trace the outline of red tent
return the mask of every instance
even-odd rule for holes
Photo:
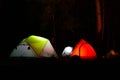
[[[76,56],[80,56],[80,59],[85,60],[92,59],[96,59],[97,57],[96,53],[92,46],[87,42],[83,39],[82,38],[78,44],[77,44],[73,50],[71,55],[69,56],[71,57]]]

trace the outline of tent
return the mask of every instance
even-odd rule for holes
[[[74,47],[68,46],[66,47],[65,47],[62,53],[62,56],[65,57],[70,56],[72,52],[73,48]]]
[[[112,58],[119,57],[120,57],[119,53],[117,52],[113,49],[111,49],[107,54],[102,57],[106,59]]]
[[[96,53],[92,46],[86,41],[83,39],[82,38],[78,44],[77,44],[73,50],[71,55],[69,56],[71,57],[76,56],[80,57],[81,60],[85,60],[96,59],[97,57]]]
[[[11,52],[10,57],[56,57],[57,59],[57,55],[56,52],[53,47],[49,40],[43,37],[38,36],[34,35],[32,35],[28,37],[24,39],[23,39],[17,47],[18,48],[13,49],[12,54]]]

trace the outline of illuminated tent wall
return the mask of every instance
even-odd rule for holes
[[[41,37],[33,35],[32,35],[27,38],[23,39],[17,47],[17,48],[14,49],[10,55],[10,57],[56,57],[57,59],[57,55],[56,52],[48,39]]]
[[[73,48],[74,47],[68,46],[66,47],[65,47],[62,53],[62,57],[70,56],[72,52]]]
[[[79,56],[81,60],[85,60],[96,59],[97,57],[96,53],[92,46],[87,42],[83,39],[82,38],[78,44],[77,44],[73,50],[72,55],[71,53],[70,57],[77,56]]]

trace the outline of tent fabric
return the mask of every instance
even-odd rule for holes
[[[45,38],[36,36],[34,35],[33,35],[29,36],[29,37],[25,39],[24,38],[22,42],[26,42],[31,46],[38,56],[40,56],[40,54],[45,46],[49,40]]]
[[[58,57],[53,47],[54,46],[50,46],[53,45],[49,42],[51,41],[48,41],[42,51],[40,55],[41,57],[44,56],[48,57],[52,57],[52,56],[57,58]]]
[[[49,40],[43,37],[32,35],[28,37],[24,39],[23,39],[17,47],[17,48],[14,49],[10,56],[11,57],[57,57],[56,51],[54,49],[52,45]]]
[[[70,56],[70,57],[77,56],[78,56],[82,59],[93,59],[97,58],[96,52],[95,51],[91,45],[86,41],[83,39],[82,38],[78,44],[77,44],[73,50],[71,55]]]
[[[21,42],[14,50],[13,48],[12,54],[11,52],[10,57],[24,57],[22,56],[27,57],[37,57],[36,53],[34,51],[31,47],[32,46],[30,46],[25,42]],[[29,54],[28,55],[28,53],[29,53]]]
[[[66,47],[65,47],[62,53],[62,55],[63,57],[70,56],[72,52],[73,48],[74,47],[68,46]]]

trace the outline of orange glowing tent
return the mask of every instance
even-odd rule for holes
[[[71,55],[69,56],[71,57],[75,56],[79,56],[81,60],[85,60],[96,59],[97,57],[96,53],[92,46],[86,41],[83,39],[82,38],[78,44],[77,44],[73,50]]]

